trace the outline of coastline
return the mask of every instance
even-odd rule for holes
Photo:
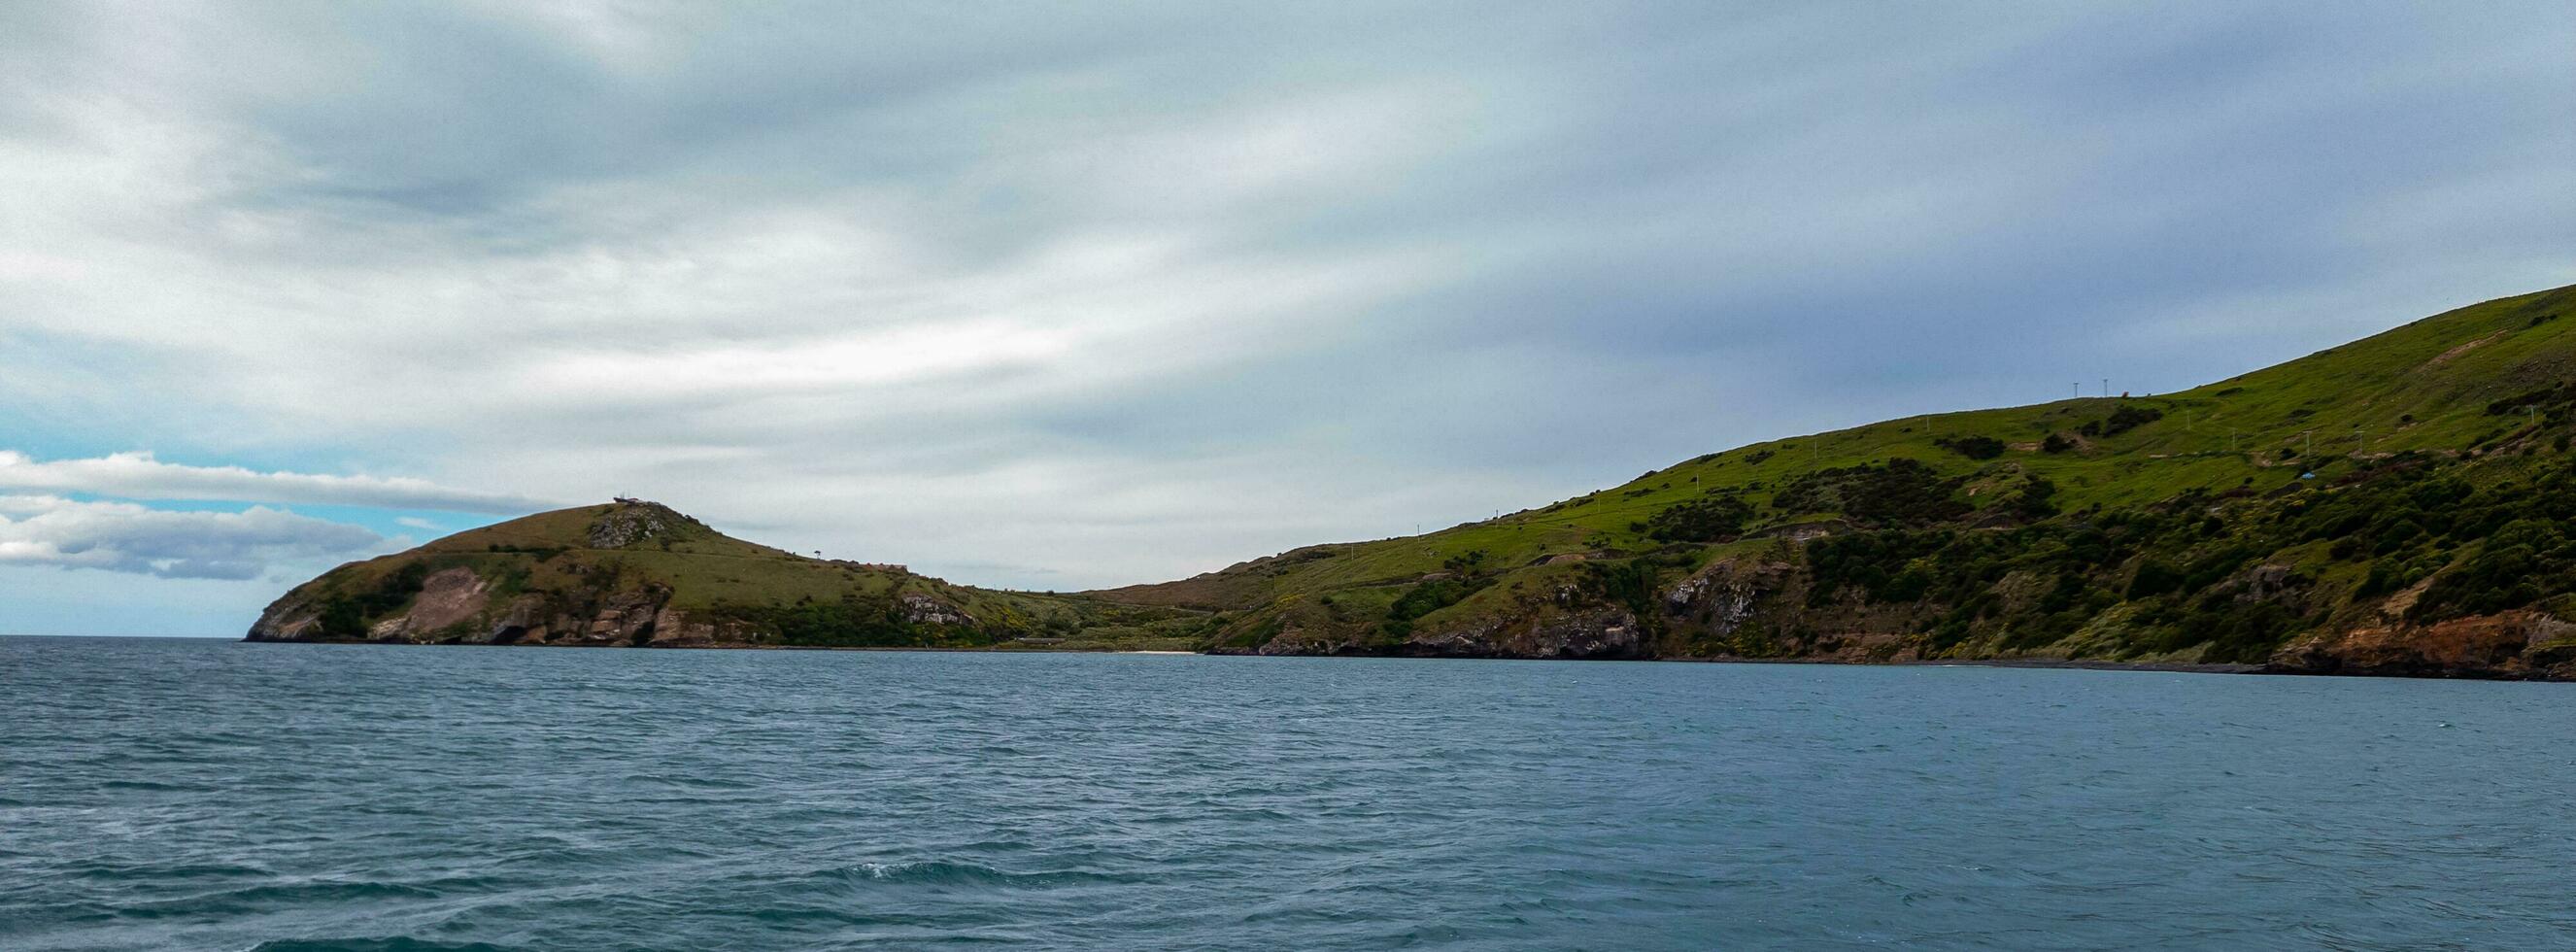
[[[1161,656],[1367,658],[1433,661],[1555,661],[1770,665],[1822,665],[1856,667],[1971,667],[2050,670],[2337,678],[2387,678],[2409,680],[2493,681],[2575,683],[2563,678],[2497,675],[2472,672],[2413,674],[2321,672],[2252,664],[2152,662],[2136,663],[2094,659],[2013,658],[1858,661],[1827,658],[1667,657],[1602,658],[1547,658],[1504,656],[1449,656],[1401,654],[1329,654],[1263,655],[1239,651],[1195,651],[1047,646],[1016,647],[755,645],[751,644],[572,645],[568,644],[447,644],[353,640],[233,640],[238,644],[380,645],[424,647],[674,650],[901,652],[1001,654],[1109,654]]]

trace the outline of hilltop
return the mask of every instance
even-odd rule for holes
[[[247,636],[252,641],[358,641],[460,644],[693,647],[990,647],[1063,645],[1098,648],[1186,648],[1205,638],[1206,613],[1165,607],[1116,605],[1093,599],[980,589],[915,574],[900,566],[813,558],[732,538],[660,503],[622,499],[609,504],[545,512],[442,538],[412,550],[339,567],[291,591],[266,610]]]
[[[811,559],[726,537],[666,507],[632,501],[539,514],[338,569],[295,590],[264,614],[252,638],[663,645],[1182,646],[1236,653],[1581,658],[1763,658],[1859,661],[2006,659],[2261,666],[2281,671],[2534,677],[2576,675],[2575,471],[2576,399],[2576,287],[2467,306],[2277,366],[2174,394],[2073,399],[2031,406],[1925,415],[1707,453],[1598,492],[1421,536],[1305,547],[1178,581],[1062,596],[955,586],[888,566]]]

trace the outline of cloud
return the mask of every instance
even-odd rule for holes
[[[2401,5],[1928,6],[1507,3],[1223,6],[1174,1],[983,12],[969,6],[546,4],[0,8],[0,433],[11,434],[0,486],[20,491],[506,512],[624,493],[659,499],[776,545],[906,563],[971,582],[1073,587],[1179,577],[1302,543],[1403,532],[1566,497],[1725,445],[1929,410],[2053,399],[2075,378],[2156,392],[2226,376],[2473,300],[2574,281],[2576,18],[2563,3],[2495,4],[2440,17]],[[144,445],[177,459],[286,461],[280,474],[105,453]]]
[[[0,564],[43,565],[141,574],[165,578],[242,580],[258,577],[275,565],[307,569],[402,548],[409,540],[386,539],[366,529],[257,506],[238,512],[184,512],[157,510],[130,503],[78,501],[42,495],[0,495]]]
[[[85,493],[130,499],[213,500],[346,505],[512,515],[550,507],[530,497],[454,489],[411,477],[344,476],[287,472],[260,472],[237,466],[198,466],[161,462],[151,452],[122,452],[95,458],[40,461],[18,451],[0,450],[0,490]]]

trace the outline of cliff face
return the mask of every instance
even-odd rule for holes
[[[2271,660],[2270,671],[2300,674],[2553,680],[2576,680],[2576,625],[2537,611],[2509,611],[2493,615],[2471,616],[2428,625],[2395,624],[2356,628],[2306,635],[2284,646]]]
[[[327,630],[324,615],[333,609],[329,598],[300,590],[272,604],[251,628],[247,641],[363,640],[372,642],[438,644],[698,647],[759,643],[760,633],[742,620],[704,612],[693,613],[671,607],[671,588],[649,583],[632,588],[495,595],[495,584],[470,566],[453,566],[425,574],[411,603],[385,616],[363,619],[363,633]]]
[[[1254,646],[1219,646],[1218,653],[1610,660],[1795,660],[1858,664],[1954,661],[2103,662],[2292,674],[2576,681],[2576,625],[2539,610],[2518,610],[2422,623],[2406,622],[2404,600],[2364,625],[2333,623],[2298,635],[2258,661],[2210,661],[2198,648],[2143,657],[2108,649],[2111,628],[2136,623],[2135,612],[2115,612],[2069,637],[2027,649],[2006,648],[2000,635],[1946,647],[1920,630],[1921,606],[1872,606],[1856,601],[1814,607],[1806,602],[1814,580],[1794,561],[1722,559],[1654,589],[1650,607],[1603,603],[1581,584],[1558,583],[1542,598],[1511,598],[1391,641],[1374,629],[1294,626]],[[2284,581],[2291,573],[2277,564],[2248,573],[2248,580]],[[2284,594],[2248,588],[2256,599]]]

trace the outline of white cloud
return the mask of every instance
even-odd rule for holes
[[[136,454],[51,462],[0,455],[0,490],[508,512],[623,493],[657,498],[770,543],[905,562],[970,582],[1078,586],[1178,577],[1298,543],[1383,535],[1553,500],[1727,444],[1931,409],[2046,398],[2079,376],[2167,389],[2330,344],[2453,304],[2568,281],[2570,24],[2561,6],[2492,4],[2478,17],[2210,4],[1983,9],[1649,4],[1335,8],[1145,3],[986,15],[813,6],[786,15],[598,0],[572,4],[0,8],[0,424],[13,448],[156,448],[177,460],[343,460],[416,479],[183,466]]]
[[[367,529],[258,506],[238,512],[165,511],[130,503],[78,501],[43,495],[0,495],[0,563],[94,569],[175,578],[240,580],[258,577],[274,565],[306,570],[402,548],[409,540],[386,539]]]
[[[150,452],[122,452],[94,458],[39,461],[19,451],[0,450],[0,490],[86,493],[131,499],[210,500],[347,505],[500,514],[516,514],[550,507],[545,503],[525,496],[455,489],[412,477],[348,476],[286,472],[262,472],[236,466],[198,466],[161,462]]]

